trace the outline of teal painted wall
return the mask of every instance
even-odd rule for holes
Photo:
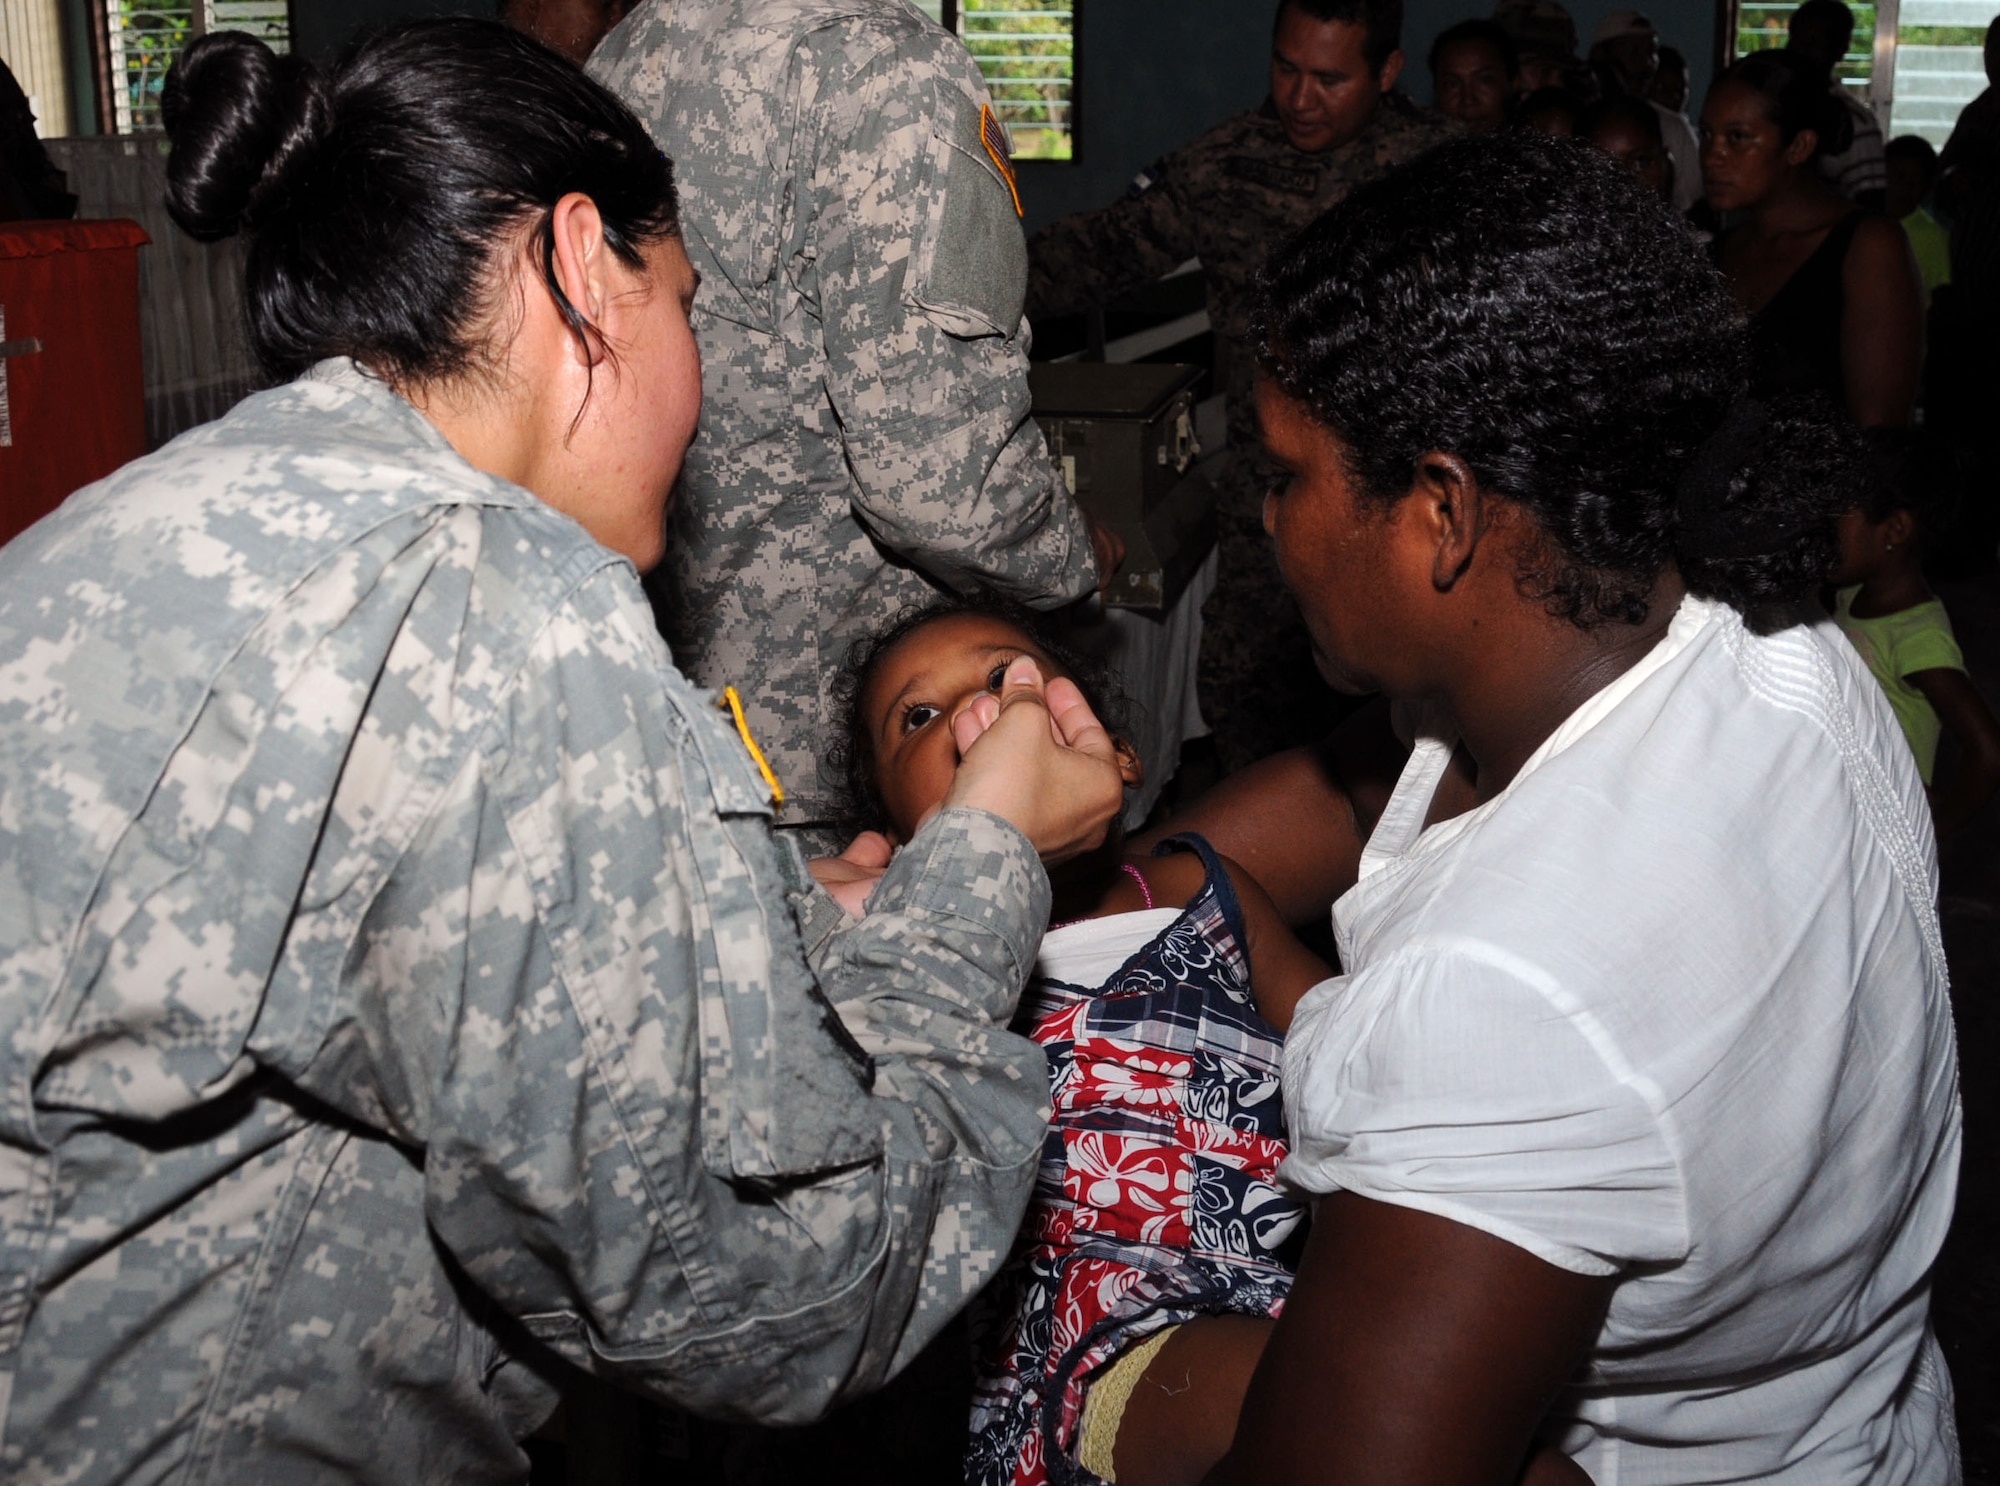
[[[322,61],[332,56],[359,31],[405,19],[456,14],[494,15],[498,5],[488,0],[378,0],[291,0],[294,50]]]
[[[1147,163],[1231,113],[1257,104],[1265,94],[1272,0],[1078,0],[1081,18],[1082,137],[1079,160],[1062,164],[1026,162],[1020,167],[1026,226],[1031,231],[1068,212],[1094,207],[1114,198]],[[292,0],[296,46],[308,55],[327,57],[363,27],[413,16],[458,13],[493,14],[492,0]],[[1691,112],[1697,112],[1710,70],[1715,0],[1641,0],[1666,40],[1688,55],[1695,76]],[[1423,60],[1436,34],[1459,19],[1490,12],[1491,0],[1406,0],[1405,48],[1410,58],[1404,90],[1423,102],[1430,98],[1430,80]],[[1590,32],[1618,0],[1573,4],[1582,46],[1587,49]]]
[[[1068,163],[1025,162],[1019,166],[1026,226],[1031,231],[1062,215],[1100,205],[1122,192],[1140,169],[1170,149],[1232,113],[1259,103],[1267,90],[1270,20],[1266,0],[1079,0],[1081,30],[1078,40],[1082,133],[1078,160]]]
[[[1081,8],[1082,146],[1079,160],[1071,164],[1024,163],[1020,168],[1027,228],[1031,231],[1064,214],[1100,205],[1116,196],[1145,165],[1228,114],[1257,104],[1265,96],[1270,28],[1276,0],[1077,0]],[[1690,113],[1696,115],[1710,75],[1716,0],[1639,0],[1668,43],[1687,54],[1693,76]],[[1491,0],[1406,0],[1404,92],[1428,103],[1432,90],[1425,59],[1435,35],[1460,19],[1491,13]],[[1583,52],[1596,25],[1621,0],[1572,1]]]

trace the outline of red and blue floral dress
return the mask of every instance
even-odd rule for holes
[[[966,1470],[969,1486],[1061,1486],[1099,1481],[1073,1459],[1089,1380],[1135,1342],[1167,1326],[1212,1313],[1277,1316],[1289,1290],[1307,1219],[1306,1205],[1277,1184],[1276,1169],[1286,1152],[1279,1078],[1283,1037],[1254,1007],[1242,912],[1225,868],[1205,839],[1188,834],[1162,845],[1196,850],[1206,867],[1204,885],[1184,909],[1101,985],[1085,988],[1038,974],[1030,981],[1017,1022],[1047,1051],[1054,1111],[1031,1204],[1013,1255],[979,1306],[973,1330],[979,1372]]]

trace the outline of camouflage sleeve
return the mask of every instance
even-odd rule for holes
[[[1039,1048],[1004,1031],[1047,917],[1047,879],[1026,840],[979,812],[944,811],[896,858],[867,920],[836,933],[821,958],[823,989],[808,972],[794,903],[803,883],[768,831],[768,800],[735,735],[670,666],[627,574],[615,569],[585,583],[539,639],[521,681],[371,915],[355,970],[362,1018],[398,1123],[420,1141],[430,1229],[478,1287],[569,1360],[709,1415],[800,1423],[842,1397],[876,1387],[998,1268],[1023,1210],[1044,1128],[1046,1074]],[[868,1046],[865,1052],[831,1008],[837,999]]]
[[[1098,306],[1160,278],[1199,253],[1197,215],[1183,188],[1188,165],[1182,150],[1143,170],[1127,193],[1099,211],[1073,214],[1045,227],[1030,240],[1027,312],[1033,318],[1072,313]]]
[[[1083,516],[1056,473],[1030,409],[1021,311],[1026,260],[1007,166],[988,152],[984,84],[962,46],[934,27],[908,27],[855,67],[831,58],[813,115],[816,151],[809,204],[828,390],[858,487],[857,513],[885,545],[953,587],[982,582],[1030,603],[1057,604],[1089,592],[1098,577]]]

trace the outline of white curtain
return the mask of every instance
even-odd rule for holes
[[[63,67],[62,18],[57,0],[0,0],[0,60],[10,69],[28,98],[36,119],[36,134],[44,138],[67,134],[72,127],[70,101]]]
[[[153,239],[138,255],[148,441],[154,448],[189,428],[219,416],[247,393],[265,384],[247,346],[242,309],[243,249],[240,237],[205,245],[186,236],[171,221],[164,207],[166,143],[161,136],[64,138],[45,141],[54,162],[68,174],[68,189],[80,197],[78,217],[135,219]]]

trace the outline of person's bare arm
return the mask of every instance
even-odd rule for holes
[[[1285,922],[1295,926],[1323,920],[1332,902],[1357,881],[1361,851],[1388,801],[1410,753],[1390,727],[1388,701],[1379,698],[1359,710],[1319,743],[1277,754],[1226,778],[1165,824],[1137,839],[1136,850],[1182,830],[1202,834],[1222,853],[1243,866],[1267,892]],[[1444,819],[1470,808],[1475,799],[1469,757],[1461,755],[1441,782],[1430,819]]]
[[[1906,679],[1921,691],[1937,713],[1945,732],[1956,740],[1963,754],[1948,788],[1930,791],[1936,833],[1941,841],[1970,821],[2000,788],[2000,723],[1966,672],[1946,667],[1911,673]]]
[[[1113,528],[1086,510],[1084,515],[1099,573],[1098,590],[1100,594],[1108,591],[1127,555],[1124,541]]]
[[[1357,879],[1361,849],[1407,755],[1389,727],[1386,701],[1364,708],[1321,742],[1275,755],[1226,778],[1163,826],[1138,839],[1137,849],[1182,830],[1202,834],[1222,853],[1242,865],[1268,893],[1288,925],[1321,919],[1334,899]]]
[[[1257,1367],[1275,1324],[1262,1316],[1214,1315],[1201,1317],[1178,1328],[1150,1364],[1128,1401],[1113,1450],[1119,1486],[1197,1486],[1229,1449]],[[1540,1448],[1522,1472],[1516,1486],[1593,1486],[1590,1477],[1568,1457],[1551,1448]]]
[[[1253,996],[1260,1015],[1281,1032],[1288,1031],[1296,1005],[1306,992],[1335,973],[1332,967],[1302,943],[1287,924],[1267,892],[1240,863],[1224,858],[1245,921]]]
[[[1253,1375],[1230,1452],[1206,1478],[1207,1486],[1334,1483],[1345,1486],[1507,1486],[1521,1478],[1538,1425],[1598,1334],[1617,1277],[1590,1277],[1559,1269],[1498,1238],[1448,1219],[1343,1192],[1321,1201],[1293,1292]],[[1536,1459],[1537,1479],[1575,1479],[1558,1461]]]
[[[1912,423],[1920,373],[1923,335],[1921,278],[1907,236],[1897,224],[1875,217],[1860,222],[1843,264],[1844,306],[1841,329],[1841,358],[1849,414],[1863,427],[1904,427]]]

